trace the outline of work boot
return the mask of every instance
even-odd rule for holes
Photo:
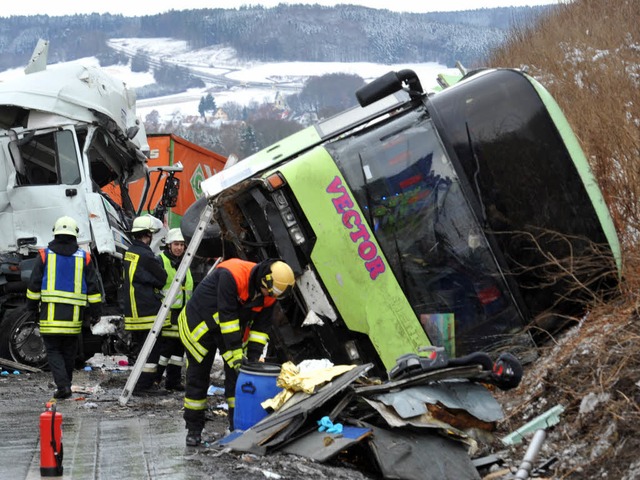
[[[200,446],[202,443],[201,432],[199,431],[189,431],[186,438],[186,445],[194,447],[195,446]]]
[[[167,395],[167,391],[160,388],[158,384],[154,382],[151,386],[144,388],[135,387],[132,393],[135,396],[145,397],[149,397],[162,396]]]
[[[72,396],[72,392],[71,388],[67,386],[68,387],[61,387],[55,390],[53,397],[56,399],[64,399],[69,398]]]
[[[227,418],[228,416],[229,429],[231,432],[234,431],[234,415],[235,409],[233,408],[229,408]]]
[[[173,384],[166,384],[165,382],[165,389],[169,391],[176,391],[181,392],[185,391],[185,387],[181,383]]]

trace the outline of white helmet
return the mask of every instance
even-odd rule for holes
[[[53,229],[54,235],[64,234],[65,235],[71,235],[77,237],[79,232],[79,228],[77,222],[72,218],[68,216],[64,216],[57,219],[55,223]]]
[[[180,228],[171,228],[166,236],[165,243],[168,245],[174,242],[183,242],[185,241],[181,231]]]
[[[139,232],[148,231],[153,234],[159,231],[152,217],[148,215],[138,217],[134,219],[133,224],[131,231],[133,233]]]

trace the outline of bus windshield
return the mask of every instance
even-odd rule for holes
[[[423,109],[418,110],[354,137],[342,139],[327,146],[350,187],[392,270],[432,343],[446,348],[451,356],[460,356],[490,346],[494,348],[502,343],[513,343],[510,333],[522,329],[523,320],[481,228],[462,191],[458,176],[444,150],[431,121]]]

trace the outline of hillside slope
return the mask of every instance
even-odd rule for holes
[[[508,42],[491,56],[490,66],[525,67],[550,90],[566,114],[587,155],[613,216],[623,248],[624,277],[615,300],[606,304],[593,305],[585,319],[576,319],[573,328],[559,336],[551,336],[539,352],[540,360],[528,367],[519,389],[499,395],[507,414],[507,420],[501,426],[501,434],[509,433],[558,404],[566,408],[558,425],[551,429],[536,465],[556,458],[545,477],[556,479],[579,479],[602,478],[632,480],[640,477],[640,460],[637,453],[640,446],[640,324],[638,314],[638,292],[640,285],[638,270],[638,229],[640,225],[640,172],[638,161],[640,150],[640,90],[638,85],[640,70],[640,2],[621,0],[577,0],[571,4],[565,5],[533,27],[513,32]],[[511,466],[517,467],[529,443],[502,453],[512,458]]]
[[[139,37],[171,37],[187,41],[193,50],[223,43],[234,48],[244,60],[273,61],[337,61],[387,63],[436,61],[453,66],[457,60],[470,64],[483,58],[491,47],[503,40],[507,30],[515,21],[526,22],[554,6],[492,8],[469,11],[419,14],[402,13],[350,5],[327,7],[316,5],[281,5],[271,8],[249,6],[238,9],[215,8],[196,10],[174,10],[161,14],[138,17],[124,17],[120,15],[16,16],[0,19],[0,44],[3,54],[0,58],[0,70],[23,65],[39,38],[51,39],[50,60],[67,61],[93,55],[99,56],[103,65],[108,61],[115,62],[121,60],[109,50],[106,43],[108,38]]]

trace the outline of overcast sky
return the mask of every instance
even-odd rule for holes
[[[63,0],[39,0],[13,1],[3,0],[0,12],[0,16],[45,14],[50,15],[60,15],[98,13],[122,14],[128,16],[140,16],[165,12],[172,9],[179,10],[198,8],[236,8],[243,5],[262,5],[266,7],[271,7],[281,3],[292,4],[317,4],[329,6],[341,3],[354,4],[375,8],[384,8],[395,11],[418,12],[460,10],[498,7],[503,6],[526,6],[559,3],[560,0],[448,0],[441,2],[434,0],[349,0],[342,2],[338,2],[326,0],[268,0],[258,1],[236,0],[111,0],[103,1]]]

